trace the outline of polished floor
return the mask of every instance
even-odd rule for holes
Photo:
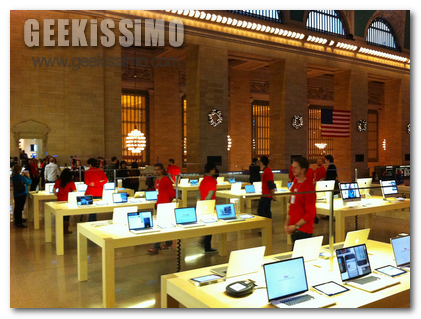
[[[10,308],[102,308],[102,286],[101,249],[90,241],[88,248],[89,260],[88,265],[89,281],[79,282],[77,276],[77,244],[75,219],[71,218],[71,229],[73,233],[65,236],[65,253],[62,257],[55,255],[55,243],[44,243],[43,219],[39,230],[33,230],[33,223],[28,223],[28,227],[23,229],[16,228],[10,222]],[[117,249],[116,254],[116,308],[160,308],[160,275],[177,272],[177,250],[175,244],[173,249],[162,251],[156,255],[149,255],[147,250],[152,245],[144,245],[134,247]],[[205,254],[200,244],[200,237],[181,241],[181,271],[224,263],[228,262],[228,256],[221,257],[216,254]],[[374,216],[373,220],[374,228],[370,234],[370,239],[388,242],[390,237],[404,231],[409,232],[409,221]],[[278,201],[272,203],[273,222],[273,253],[287,252],[286,236],[283,227],[285,216]],[[260,238],[256,229],[239,233],[228,233],[228,251],[259,246]],[[322,220],[316,225],[314,235],[324,235],[324,244],[328,243],[328,220]],[[347,231],[355,229],[355,222],[353,218],[347,218]],[[251,208],[247,209],[247,213],[255,213],[257,209],[257,201],[253,201]],[[217,248],[217,236],[213,237],[213,246]],[[190,199],[188,205],[195,205],[194,199]]]

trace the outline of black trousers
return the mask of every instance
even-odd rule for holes
[[[25,195],[14,197],[15,206],[14,209],[14,221],[15,225],[23,224],[22,223],[22,214],[26,200],[27,196],[25,193]]]
[[[271,209],[271,204],[272,198],[270,197],[264,197],[262,196],[259,201],[258,208],[258,215],[263,217],[272,218]]]
[[[203,237],[203,245],[205,250],[210,250],[212,248],[211,245],[212,235],[207,235]]]
[[[301,239],[309,238],[312,237],[312,234],[302,232],[298,230],[296,230],[291,236],[291,238],[293,242],[293,246],[294,248],[295,241]]]

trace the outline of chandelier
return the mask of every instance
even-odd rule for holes
[[[126,138],[126,147],[133,153],[140,153],[145,149],[146,145],[146,139],[143,133],[140,131],[135,127],[135,129],[129,133],[128,134]]]

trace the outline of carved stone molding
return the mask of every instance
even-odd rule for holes
[[[250,90],[253,93],[262,93],[269,94],[269,81],[263,81],[251,80],[250,85],[251,85]]]
[[[150,68],[132,67],[123,67],[122,70],[122,80],[129,81],[142,81],[147,82],[152,81],[152,72]]]
[[[307,98],[309,99],[328,100],[333,101],[334,99],[334,90],[329,88],[323,87],[315,87],[309,86],[307,89]]]

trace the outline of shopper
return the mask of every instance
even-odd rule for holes
[[[20,228],[24,228],[28,226],[22,224],[27,220],[22,218],[22,214],[28,193],[28,187],[32,182],[30,176],[29,171],[22,171],[22,166],[18,164],[15,164],[12,169],[12,176],[11,181],[12,179],[14,202],[15,205],[14,210],[14,221],[15,227]]]
[[[271,202],[272,200],[276,201],[277,199],[275,193],[276,186],[274,182],[272,170],[268,167],[269,161],[268,156],[260,156],[260,168],[263,172],[262,177],[262,195],[259,201],[258,208],[258,215],[263,217],[272,218],[271,209]]]
[[[106,167],[106,174],[109,181],[114,181],[114,175],[119,168],[119,161],[116,156],[113,156],[111,159],[111,163],[110,165]]]
[[[337,171],[336,167],[334,163],[334,159],[332,155],[326,155],[325,158],[325,163],[329,165],[328,166],[326,172],[325,180],[335,180],[335,187],[334,195],[339,194],[339,183]]]
[[[324,166],[323,165],[323,158],[318,158],[317,161],[317,167],[314,173],[314,181],[316,182],[325,179],[326,175],[326,170]]]
[[[287,234],[291,236],[293,243],[297,240],[311,237],[313,232],[316,213],[316,193],[295,194],[293,193],[302,192],[314,192],[314,185],[311,179],[306,178],[306,174],[308,170],[309,166],[307,159],[300,157],[293,158],[293,172],[296,179],[295,183],[291,188],[292,195],[290,197],[290,204],[284,227]]]
[[[249,167],[249,181],[252,185],[255,182],[261,181],[260,170],[260,166],[257,158],[253,158],[252,161],[251,165]]]
[[[56,181],[60,175],[60,169],[54,156],[49,159],[49,164],[45,166],[44,176],[45,178],[45,183],[52,183]]]
[[[215,165],[211,163],[207,163],[204,168],[205,170],[205,175],[199,186],[199,189],[197,193],[197,200],[216,200],[217,181],[214,176],[217,169]],[[214,253],[218,251],[211,247],[212,234],[204,236],[202,241],[204,249],[206,253]]]
[[[120,167],[118,171],[117,172],[117,178],[122,180],[122,187],[124,188],[128,188],[130,181],[127,179],[129,171],[128,172],[127,166],[127,162],[124,160],[122,160],[120,164]]]
[[[30,166],[31,178],[32,181],[30,189],[31,191],[35,191],[37,186],[38,186],[40,179],[40,173],[38,167],[38,160],[35,158],[34,158],[29,161],[30,162]]]
[[[169,159],[169,163],[167,169],[167,173],[168,177],[170,177],[173,182],[174,183],[175,183],[178,176],[180,175],[181,171],[179,167],[175,165],[175,163],[174,159]]]
[[[157,190],[158,194],[156,205],[163,203],[170,203],[175,197],[175,191],[171,180],[166,174],[164,167],[161,163],[154,164],[154,171],[156,176],[155,185],[155,189]],[[172,241],[166,241],[165,245],[161,247],[159,242],[155,243],[153,248],[148,249],[149,253],[155,254],[159,252],[159,249],[168,249],[172,247]]]
[[[102,198],[103,190],[103,185],[108,182],[107,176],[103,170],[97,167],[98,163],[95,158],[90,158],[87,163],[89,167],[89,169],[85,171],[85,184],[88,186],[85,192],[85,195],[91,195],[95,198]],[[96,214],[89,214],[89,221],[96,221]]]
[[[75,163],[72,167],[73,173],[73,178],[75,182],[83,182],[84,180],[85,167],[84,167],[79,159],[76,159]]]
[[[75,184],[72,179],[73,177],[72,171],[68,168],[65,168],[61,173],[59,179],[55,182],[54,187],[54,194],[57,198],[58,201],[68,201],[68,193],[77,191]],[[69,234],[73,233],[69,230],[69,224],[70,216],[63,216],[63,226],[64,234]]]

